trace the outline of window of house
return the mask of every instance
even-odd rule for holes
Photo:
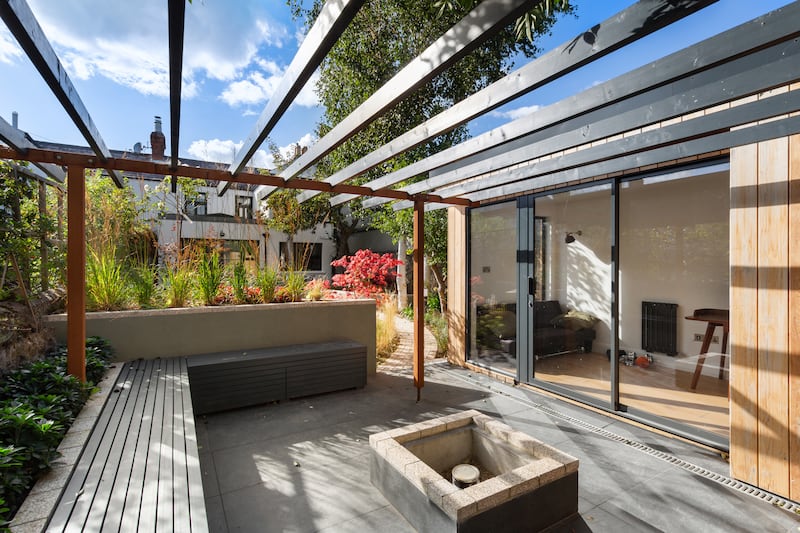
[[[197,193],[197,197],[191,200],[187,200],[185,207],[185,211],[188,215],[193,216],[201,216],[207,214],[207,193],[203,192]]]
[[[253,198],[250,196],[236,195],[236,216],[242,219],[253,219]]]
[[[293,254],[290,258],[287,242],[279,242],[280,263],[282,268],[290,268],[295,264],[297,270],[314,271],[322,271],[322,243],[307,243],[297,242],[293,243]]]

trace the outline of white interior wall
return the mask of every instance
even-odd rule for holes
[[[677,345],[679,354],[697,355],[701,343],[693,340],[694,334],[704,334],[706,324],[683,318],[699,308],[729,308],[729,175],[727,171],[670,181],[666,177],[627,183],[620,197],[620,335],[623,348],[641,350],[641,301],[652,301],[678,304]],[[712,344],[711,351],[719,351],[720,344]],[[721,327],[715,333],[722,337]]]
[[[544,294],[541,299],[559,301],[564,310],[576,310],[589,313],[600,319],[595,328],[597,334],[592,350],[604,352],[610,344],[610,298],[611,294],[610,261],[610,230],[611,202],[609,185],[560,193],[537,198],[535,205],[535,216],[546,218],[545,253],[545,267]],[[565,237],[569,231],[576,237],[573,243],[565,243]]]

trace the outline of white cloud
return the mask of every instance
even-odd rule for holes
[[[266,104],[280,84],[286,69],[279,67],[275,62],[259,59],[256,63],[262,70],[249,72],[246,76],[229,84],[221,94],[219,98],[232,107],[244,105]],[[319,100],[314,90],[319,74],[315,72],[295,99],[294,104],[305,107],[314,107],[319,105]]]
[[[198,159],[211,162],[229,163],[233,161],[235,153],[242,149],[243,141],[236,142],[229,140],[211,139],[213,140],[199,140],[193,141],[187,150],[189,154]],[[248,165],[260,168],[274,170],[274,157],[264,149],[258,149]],[[314,138],[311,133],[305,133],[298,141],[287,146],[279,147],[280,153],[289,158],[293,154],[295,143],[304,146],[309,146]]]
[[[162,0],[140,0],[136,3],[101,0],[83,0],[79,2],[51,2],[43,0],[30,0],[32,9],[69,73],[79,79],[101,76],[145,94],[168,96],[168,45],[167,12]],[[209,0],[186,5],[186,12],[183,72],[184,79],[183,92],[186,97],[197,95],[203,76],[225,81],[233,80],[253,63],[260,48],[267,46],[281,47],[284,41],[292,39],[293,35],[270,16],[268,2],[237,2],[235,10],[226,2]],[[15,55],[6,48],[6,40],[0,35],[0,61],[9,61]]]
[[[490,112],[490,116],[501,118],[505,119],[514,120],[521,118],[530,114],[540,109],[540,105],[531,105],[517,108],[505,111],[494,111]]]
[[[14,61],[23,57],[23,52],[10,32],[4,27],[0,27],[0,62],[8,64],[12,64]]]

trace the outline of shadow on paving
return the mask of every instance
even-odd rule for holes
[[[412,528],[369,481],[369,434],[468,409],[480,410],[579,459],[579,518],[555,530],[559,532],[797,530],[795,517],[768,504],[733,491],[623,444],[593,433],[536,408],[543,405],[662,450],[670,450],[683,459],[726,474],[728,465],[705,450],[637,428],[567,403],[502,384],[449,365],[429,365],[420,403],[410,377],[377,373],[364,388],[198,417],[198,438],[209,522],[212,531],[359,532],[412,532]]]

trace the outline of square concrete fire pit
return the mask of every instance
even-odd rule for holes
[[[403,516],[420,532],[456,531],[461,532],[483,532],[540,531],[576,516],[578,508],[578,460],[474,409],[371,435],[371,481]],[[478,483],[460,489],[451,480],[453,467],[464,464],[473,465],[481,475]]]

